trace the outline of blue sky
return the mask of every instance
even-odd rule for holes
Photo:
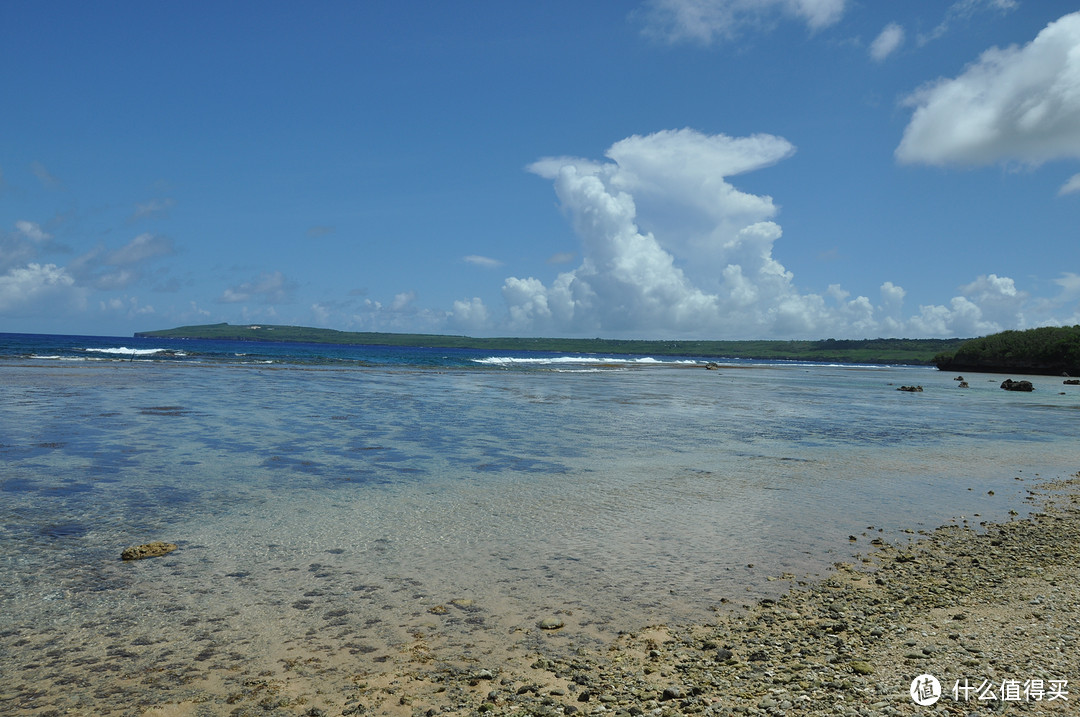
[[[0,5],[0,331],[128,336],[133,331],[215,322],[301,324],[341,329],[490,335],[732,339],[974,336],[1011,328],[1080,323],[1080,20],[1064,3],[1004,0],[876,2],[848,0],[643,0],[639,2],[34,2],[15,0]]]

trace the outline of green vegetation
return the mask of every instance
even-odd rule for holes
[[[449,335],[350,332],[306,327],[267,325],[234,326],[224,323],[135,333],[136,337],[145,337],[321,343],[362,345],[414,346],[519,351],[523,350],[602,354],[630,354],[660,356],[690,356],[708,358],[778,359],[844,363],[912,364],[931,364],[937,354],[958,349],[965,339],[896,339],[789,341],[750,340],[746,341],[575,339],[545,338],[477,338]]]
[[[964,342],[954,353],[945,352],[935,357],[934,362],[940,370],[1005,373],[1010,372],[1047,375],[1080,375],[1080,325],[1069,327],[1048,327],[1019,331],[1007,331]]]

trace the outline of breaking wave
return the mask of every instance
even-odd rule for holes
[[[650,357],[608,357],[564,356],[536,357],[518,357],[492,356],[490,357],[472,359],[473,362],[486,365],[501,366],[573,365],[694,365],[701,362],[693,360],[660,360]]]

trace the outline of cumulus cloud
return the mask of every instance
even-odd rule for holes
[[[269,304],[291,303],[296,286],[294,282],[290,281],[279,271],[262,273],[253,281],[243,283],[234,287],[226,288],[218,300],[221,303],[241,303],[251,301],[256,301]]]
[[[450,325],[462,331],[476,333],[485,331],[488,327],[491,319],[488,309],[479,297],[474,297],[470,300],[463,300],[455,301],[451,312],[448,318]]]
[[[30,263],[25,266],[12,269],[0,277],[0,315],[9,316],[21,316],[47,314],[59,305],[69,306],[82,300],[76,288],[74,278],[61,267],[51,264]]]
[[[464,261],[473,265],[485,268],[496,268],[502,265],[503,262],[496,259],[478,255],[469,255],[462,258]]]
[[[904,29],[898,23],[889,23],[882,31],[872,43],[870,47],[870,55],[872,59],[878,62],[884,61],[887,57],[894,53],[903,44],[905,37]]]
[[[534,277],[509,277],[502,287],[513,329],[550,330],[679,333],[723,329],[750,334],[766,325],[777,331],[807,329],[790,273],[772,257],[772,244],[781,236],[780,227],[769,220],[777,211],[770,197],[747,194],[736,189],[726,178],[776,163],[794,153],[794,147],[784,139],[766,134],[735,138],[724,135],[707,135],[687,129],[627,138],[613,145],[606,154],[610,162],[556,158],[543,159],[530,166],[532,172],[554,181],[555,190],[584,246],[584,260],[577,269],[560,274],[548,287]],[[795,306],[775,299],[795,299]]]
[[[416,301],[417,295],[415,291],[409,291],[396,294],[393,301],[390,306],[390,310],[396,312],[403,312],[411,310],[413,305]]]
[[[956,78],[939,80],[911,94],[904,103],[916,108],[895,154],[899,162],[938,165],[985,165],[1003,161],[1015,161],[1035,165],[1054,159],[1080,157],[1080,13],[1069,14],[1048,25],[1025,47],[991,48]]]
[[[783,234],[772,197],[744,193],[730,181],[734,176],[779,162],[792,155],[796,149],[783,138],[763,134],[738,138],[683,129],[627,138],[609,147],[604,161],[566,157],[541,159],[528,170],[552,181],[561,206],[582,243],[581,264],[546,283],[535,276],[505,278],[501,292],[507,308],[504,328],[513,332],[556,335],[691,336],[706,338],[800,338],[898,336],[970,336],[1054,322],[1049,306],[1034,300],[1008,277],[988,273],[961,287],[947,303],[920,305],[914,315],[905,315],[906,290],[889,280],[880,284],[878,297],[854,296],[838,284],[819,294],[800,291],[793,275],[773,253]],[[487,321],[490,313],[479,299],[455,303],[453,317],[463,326]],[[1063,296],[1080,282],[1067,274],[1060,281]]]
[[[747,29],[767,28],[779,18],[801,21],[813,32],[838,22],[845,11],[846,0],[650,0],[638,15],[644,23],[644,33],[669,42],[691,41],[704,44],[732,39]]]

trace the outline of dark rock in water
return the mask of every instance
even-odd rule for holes
[[[1080,379],[1068,379],[1064,381],[1063,382],[1064,385],[1080,385]]]
[[[963,376],[961,375],[962,376],[958,376],[953,379],[955,381],[964,382],[965,380]]]
[[[900,391],[913,392],[923,392],[923,388],[920,384],[916,386],[902,386],[896,389]]]
[[[1018,381],[1014,381],[1011,379],[1006,379],[1001,385],[1000,387],[1005,390],[1016,391],[1024,391],[1029,392],[1034,390],[1033,384],[1029,381],[1025,380]]]
[[[177,549],[178,545],[158,541],[150,543],[126,548],[122,552],[120,557],[124,560],[136,560],[165,555]]]
[[[961,381],[958,385],[959,388],[968,388],[970,387],[968,382],[966,381]]]
[[[721,368],[720,364],[714,362],[710,362],[705,365],[706,370],[718,370]]]

